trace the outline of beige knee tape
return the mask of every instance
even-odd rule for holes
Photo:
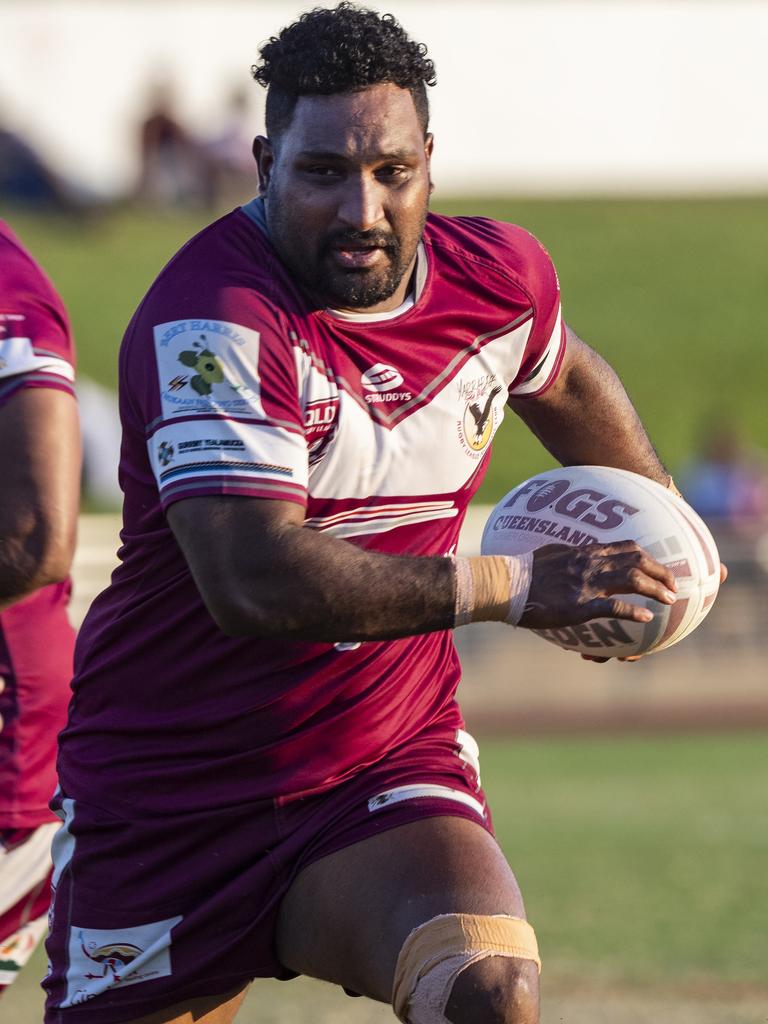
[[[501,956],[532,960],[541,969],[534,929],[523,919],[505,915],[488,916],[459,914],[449,914],[436,917],[411,931],[398,956],[393,987],[392,1004],[396,1015],[405,1024],[421,1024],[421,1020],[437,1023],[444,1019],[444,1008],[456,977],[469,965],[490,956]],[[422,1011],[418,1022],[409,1015],[417,988]],[[429,975],[434,981],[434,988],[424,980]]]

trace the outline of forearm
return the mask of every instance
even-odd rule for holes
[[[664,600],[664,587],[674,587],[673,577],[632,544],[571,549],[564,546],[546,546],[533,554],[464,558],[395,556],[369,551],[303,526],[303,510],[292,502],[219,496],[189,498],[171,505],[166,514],[203,599],[216,624],[225,634],[291,641],[348,642],[392,639],[446,629],[465,623],[493,620],[543,629],[609,615],[646,621],[646,608],[610,599],[604,595],[638,592]]]
[[[569,330],[568,344],[571,357],[552,391],[540,399],[511,401],[510,405],[553,456],[563,465],[595,464],[615,467],[635,472],[667,485],[671,477],[660,460],[618,376],[604,359],[588,347]]]
[[[393,556],[364,550],[350,543],[294,524],[277,529],[250,564],[247,556],[222,571],[218,578],[195,578],[207,605],[221,628],[228,634],[283,638],[291,640],[334,642],[389,639],[450,628],[454,625],[455,587],[453,564],[449,558]]]

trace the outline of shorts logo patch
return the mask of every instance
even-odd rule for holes
[[[259,332],[245,327],[221,321],[201,320],[184,320],[155,325],[154,334],[163,418],[168,419],[180,416],[216,414],[247,419],[263,419],[258,366],[260,339]]]
[[[70,930],[66,997],[60,1004],[62,1008],[80,1004],[113,987],[123,987],[171,975],[171,930],[183,920],[182,916],[172,918],[144,925],[115,930],[81,928],[73,924]]]

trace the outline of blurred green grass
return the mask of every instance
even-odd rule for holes
[[[587,978],[640,986],[721,982],[737,985],[768,984],[765,967],[768,835],[768,735],[742,735],[565,739],[484,743],[481,748],[482,767],[499,839],[518,877],[547,962],[549,976],[562,981]]]
[[[456,200],[434,204],[440,212],[482,214],[519,223],[535,233],[550,250],[560,274],[566,319],[617,368],[664,460],[675,471],[689,457],[705,420],[718,415],[736,423],[755,444],[768,437],[768,405],[765,394],[768,304],[763,300],[768,273],[768,197],[672,200]],[[199,214],[150,214],[132,209],[75,222],[59,218],[35,218],[6,211],[6,217],[47,269],[68,304],[74,324],[82,372],[112,387],[116,386],[116,353],[124,327],[148,286],[172,253],[210,218]],[[552,463],[537,443],[511,415],[496,439],[496,454],[479,496],[492,502],[518,481]]]
[[[685,1020],[749,1020],[734,1013],[710,1018],[703,1011],[716,996],[726,1002],[747,993],[768,1011],[768,982],[765,971],[768,835],[768,735],[743,733],[730,735],[531,740],[481,741],[483,780],[493,810],[498,837],[522,887],[529,916],[536,929],[545,964],[544,990],[568,1000],[577,1021],[579,1003],[602,991],[629,998],[642,991],[662,1004],[683,995],[695,1004],[698,990],[703,1014]],[[314,1019],[342,1024],[392,1017],[370,1005],[333,996],[332,991],[309,982],[298,985],[256,984],[241,1015],[244,1023]],[[38,1022],[41,1003],[37,982],[45,964],[40,952],[4,1000],[1,1019],[23,1024]]]

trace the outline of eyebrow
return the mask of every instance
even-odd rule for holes
[[[301,151],[297,154],[297,159],[343,162],[347,162],[350,158],[346,155],[339,152],[308,149]],[[417,158],[419,155],[419,151],[402,149],[377,155],[374,162],[401,161]]]

